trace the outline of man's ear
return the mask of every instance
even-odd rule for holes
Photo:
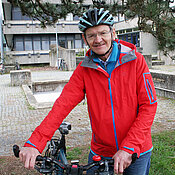
[[[83,32],[82,37],[86,45],[88,45],[87,40],[86,42],[85,34]]]
[[[112,29],[113,39],[114,41],[116,38],[116,34],[114,26]]]

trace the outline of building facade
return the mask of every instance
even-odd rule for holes
[[[59,22],[54,25],[42,28],[39,21],[33,20],[26,16],[23,16],[19,7],[14,7],[9,3],[5,0],[3,0],[4,23],[3,28],[3,33],[5,37],[6,43],[6,53],[9,62],[13,62],[17,60],[21,64],[30,64],[45,63],[49,63],[49,55],[50,47],[57,44],[62,47],[69,49],[76,49],[77,51],[85,47],[82,37],[81,33],[78,28],[79,17],[68,14],[66,19],[60,19]],[[119,15],[115,17],[116,22],[115,26],[117,35],[119,39],[125,40],[134,44],[138,47],[143,48],[143,54],[156,54],[157,48],[156,40],[150,35],[144,33],[137,30],[137,19],[130,21],[126,21],[124,17],[125,16]],[[89,0],[85,2],[85,8],[90,8],[93,2]],[[51,3],[58,3],[58,1],[50,0]]]

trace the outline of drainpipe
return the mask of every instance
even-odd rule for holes
[[[4,55],[3,42],[3,36],[2,23],[3,25],[2,20],[3,11],[2,8],[2,0],[0,0],[0,38],[1,52],[1,61],[3,64],[4,60]]]
[[[57,58],[57,64],[58,62],[58,30],[57,32],[58,28],[58,23],[56,23],[56,46]],[[58,66],[59,66],[59,65],[58,64]]]

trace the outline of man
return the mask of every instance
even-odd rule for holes
[[[150,72],[144,59],[140,53],[136,52],[136,48],[133,44],[115,39],[115,30],[113,27],[114,21],[108,10],[94,8],[87,11],[80,20],[79,24],[79,28],[83,33],[83,38],[85,42],[90,48],[83,62],[79,64],[69,81],[64,88],[61,95],[56,101],[52,109],[40,125],[35,130],[20,152],[20,158],[24,163],[26,168],[33,168],[35,163],[36,156],[42,152],[48,140],[50,140],[56,130],[64,119],[75,106],[84,99],[85,93],[87,98],[89,117],[91,122],[92,132],[91,148],[89,156],[89,162],[92,161],[92,156],[96,154],[114,159],[114,169],[115,173],[123,173],[126,175],[148,175],[149,171],[152,146],[151,131],[151,127],[156,111],[157,106],[156,95]],[[135,163],[131,164],[133,154],[137,159]]]

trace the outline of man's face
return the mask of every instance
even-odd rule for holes
[[[86,44],[88,44],[92,51],[99,55],[105,54],[109,49],[111,46],[111,41],[115,39],[115,31],[114,29],[110,30],[109,26],[105,25],[100,25],[98,26],[92,27],[87,29],[85,33],[86,36],[85,36],[83,37]],[[106,55],[104,56],[107,57],[108,57],[110,53]],[[112,34],[113,32],[113,36]],[[86,40],[85,38],[86,37]]]

